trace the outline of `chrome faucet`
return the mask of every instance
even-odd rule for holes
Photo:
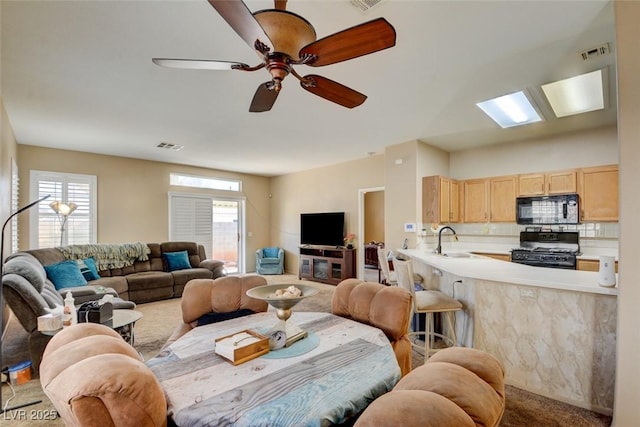
[[[456,241],[458,240],[457,234],[453,228],[449,226],[444,226],[439,230],[438,235],[438,244],[436,250],[437,255],[442,253],[441,240],[442,236],[442,232],[446,229],[452,230],[451,231]]]

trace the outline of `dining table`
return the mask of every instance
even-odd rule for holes
[[[265,335],[279,322],[272,310],[194,328],[174,342],[146,363],[158,378],[166,396],[169,416],[177,426],[227,426],[242,427],[329,426],[349,422],[366,408],[374,399],[391,390],[401,377],[400,369],[389,341],[383,331],[369,325],[325,312],[294,312],[288,321],[308,332],[308,336],[290,346],[275,350],[243,363],[235,365],[215,352],[216,339],[249,330]]]

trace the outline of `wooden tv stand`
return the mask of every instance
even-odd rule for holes
[[[356,250],[342,247],[318,246],[305,245],[300,247],[299,268],[299,279],[302,279],[336,285],[340,283],[344,279],[356,277]]]

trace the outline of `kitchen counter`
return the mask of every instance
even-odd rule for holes
[[[610,415],[613,409],[616,358],[617,288],[602,287],[597,284],[598,272],[557,269],[524,265],[471,254],[476,251],[488,254],[504,253],[484,247],[473,248],[465,247],[466,251],[454,250],[455,245],[447,245],[443,251],[453,256],[448,257],[417,249],[397,250],[413,260],[414,271],[423,278],[422,284],[429,289],[437,289],[461,302],[464,310],[455,313],[455,328],[459,345],[478,348],[496,356],[503,364],[507,384],[574,405]]]
[[[473,254],[469,257],[449,257],[417,249],[399,249],[398,252],[421,261],[440,270],[460,277],[474,279],[563,290],[610,295],[618,295],[618,287],[603,287],[598,285],[598,272],[559,269],[553,268],[537,267],[497,260]],[[491,253],[497,254],[510,252],[498,252],[499,248],[487,249],[468,251],[444,251],[453,254],[476,252]]]

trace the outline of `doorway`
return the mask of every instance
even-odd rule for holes
[[[357,262],[358,268],[357,277],[363,280],[377,281],[374,277],[369,275],[370,271],[365,270],[365,245],[371,241],[380,242],[384,242],[384,233],[385,229],[384,222],[384,187],[374,187],[374,188],[359,189],[358,206],[358,236],[361,236],[358,240],[359,245],[358,249]]]

